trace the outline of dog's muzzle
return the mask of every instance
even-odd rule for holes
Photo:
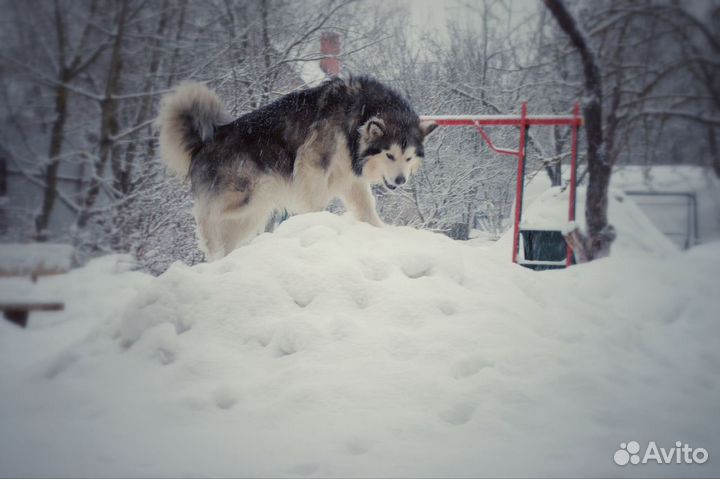
[[[383,177],[383,181],[386,188],[390,190],[394,190],[398,187],[396,186],[391,184]]]

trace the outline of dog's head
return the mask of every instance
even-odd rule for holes
[[[383,119],[379,116],[373,116],[360,126],[359,154],[362,160],[362,177],[374,184],[383,184],[386,188],[393,190],[407,182],[412,174],[418,169],[424,156],[423,141],[438,125],[433,121],[421,121],[416,117],[410,120],[404,118],[400,120],[389,117]]]

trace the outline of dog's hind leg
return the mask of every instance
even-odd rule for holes
[[[225,255],[225,251],[222,240],[221,227],[221,223],[217,213],[211,205],[204,201],[198,201],[193,210],[196,221],[198,238],[199,242],[198,246],[205,254],[206,260],[210,262],[221,258]]]
[[[377,214],[375,200],[371,190],[370,185],[364,182],[355,180],[352,184],[348,192],[342,196],[342,200],[346,207],[355,215],[357,219],[379,227],[384,226],[384,224]]]
[[[214,261],[220,259],[264,230],[268,218],[274,207],[273,197],[278,193],[278,185],[267,179],[257,179],[252,186],[242,181],[240,187],[227,190],[219,194],[209,194],[199,197],[196,202],[195,215],[197,223],[201,249],[205,252],[208,261]]]
[[[278,185],[266,179],[257,181],[252,191],[237,191],[225,194],[223,200],[222,217],[220,235],[223,249],[225,255],[242,245],[248,242],[258,234],[264,231],[268,219],[274,207],[273,196],[278,193]]]

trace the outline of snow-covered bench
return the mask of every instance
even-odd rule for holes
[[[32,244],[0,244],[0,277],[4,278],[15,277],[29,277],[34,284],[40,276],[63,274],[69,271],[73,254],[73,246],[60,244],[34,243]],[[4,294],[0,295],[0,309],[6,319],[22,327],[26,326],[29,313],[33,311],[56,311],[63,310],[65,306],[62,302],[38,299],[35,294],[26,295],[19,293],[12,288],[8,288],[12,297],[8,297]]]
[[[38,277],[57,274],[63,274],[70,270],[73,253],[72,246],[64,244],[41,243],[21,244],[10,243],[12,244],[0,244],[0,277],[29,276],[35,282]]]

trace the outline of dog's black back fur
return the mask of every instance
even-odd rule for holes
[[[237,162],[252,161],[259,170],[275,172],[287,177],[292,176],[297,150],[307,139],[312,126],[324,120],[328,126],[341,128],[346,137],[355,174],[361,175],[365,156],[377,153],[393,142],[406,146],[415,146],[417,156],[423,156],[422,143],[423,136],[419,127],[419,118],[407,101],[397,92],[369,77],[353,77],[348,82],[336,78],[316,87],[291,93],[268,105],[240,117],[228,124],[217,127],[213,138],[195,150],[191,161],[190,174],[193,185],[215,185],[227,178],[217,178],[227,169],[231,171]],[[372,116],[383,117],[386,127],[383,136],[363,151],[359,151],[360,136],[359,129]]]

